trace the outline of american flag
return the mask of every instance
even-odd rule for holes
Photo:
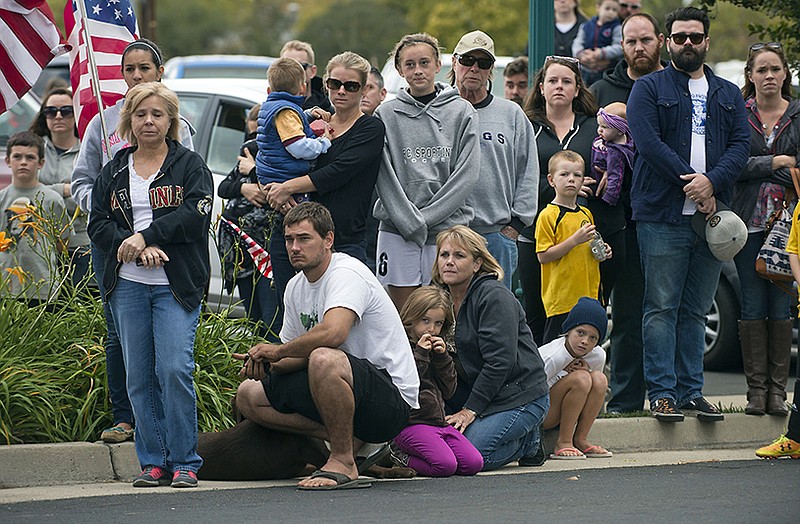
[[[234,232],[238,233],[244,242],[251,257],[257,269],[264,277],[272,279],[273,275],[271,262],[271,258],[268,252],[235,224],[231,221],[224,217],[220,217]]]
[[[125,96],[128,88],[123,78],[121,68],[122,54],[127,45],[138,38],[139,31],[135,15],[129,0],[73,0],[67,2],[64,11],[65,26],[71,46],[70,57],[70,74],[73,92],[77,94],[74,101],[78,130],[81,138],[91,118],[99,112],[91,83],[92,79],[89,69],[88,52],[86,40],[86,32],[90,35],[100,82],[101,94],[104,108],[110,106]],[[78,1],[84,2],[87,18],[84,25],[77,5]]]
[[[14,105],[31,87],[39,77],[43,68],[56,56],[65,53],[68,49],[63,37],[53,21],[53,15],[45,0],[0,0],[0,114]]]

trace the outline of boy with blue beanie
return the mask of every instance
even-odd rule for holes
[[[589,443],[588,434],[603,405],[607,388],[607,380],[603,372],[605,353],[600,344],[605,337],[607,329],[607,312],[598,300],[583,296],[570,311],[562,325],[562,336],[540,347],[539,351],[544,363],[550,391],[551,405],[543,423],[543,430],[559,427],[559,434],[554,454],[549,455],[551,459],[563,459],[608,458],[614,454],[601,446]]]

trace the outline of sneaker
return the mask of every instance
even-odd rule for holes
[[[650,411],[657,420],[665,422],[679,422],[684,420],[684,414],[678,411],[673,400],[665,397],[655,401],[654,405],[651,404]]]
[[[393,466],[408,467],[409,455],[398,447],[392,442],[390,445],[390,456]]]
[[[755,453],[758,457],[765,458],[778,458],[789,457],[795,459],[800,458],[800,443],[783,435],[771,444],[758,449]]]
[[[540,466],[544,465],[545,461],[548,459],[543,447],[543,444],[540,440],[539,446],[535,454],[521,457],[518,461],[518,466],[529,467],[533,467]]]
[[[177,470],[173,473],[172,482],[172,487],[176,488],[180,488],[197,487],[198,483],[197,476],[195,472],[188,470]]]
[[[165,486],[170,484],[171,480],[167,471],[157,466],[147,465],[143,470],[139,476],[133,482],[133,487],[152,487]]]
[[[106,429],[101,432],[101,440],[106,443],[120,443],[134,438],[134,429],[126,430],[121,425],[117,425]]]
[[[696,416],[699,421],[717,422],[724,420],[724,416],[717,407],[708,402],[704,397],[698,397],[688,402],[679,408],[680,410],[686,414]]]

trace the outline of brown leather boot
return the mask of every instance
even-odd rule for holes
[[[748,387],[747,395],[748,403],[744,412],[749,415],[764,415],[766,411],[767,399],[768,358],[767,343],[768,328],[766,320],[739,320],[739,332],[745,375]]]
[[[767,387],[768,391],[767,404],[767,414],[784,417],[788,415],[788,409],[785,402],[786,396],[785,388],[788,379],[791,356],[792,330],[792,320],[768,320],[768,372]]]

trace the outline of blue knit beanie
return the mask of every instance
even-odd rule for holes
[[[599,333],[599,341],[604,340],[606,334],[608,321],[606,310],[598,300],[587,297],[581,297],[578,302],[571,310],[562,325],[562,333],[566,333],[570,330],[580,325],[585,324],[591,325],[597,329]]]

